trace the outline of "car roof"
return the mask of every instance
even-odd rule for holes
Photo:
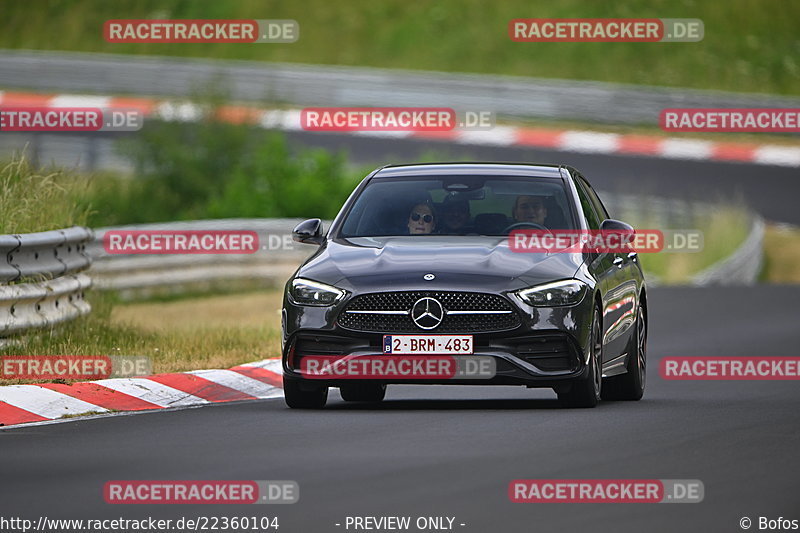
[[[547,165],[543,164],[488,162],[481,163],[471,162],[448,162],[444,163],[431,163],[396,165],[388,165],[378,170],[373,177],[397,177],[420,176],[425,175],[429,176],[468,175],[475,174],[493,176],[517,176],[524,175],[532,177],[538,177],[562,179],[561,168],[569,168],[562,165]]]

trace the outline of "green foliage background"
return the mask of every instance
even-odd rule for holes
[[[619,0],[610,3],[593,0],[370,0],[141,0],[122,2],[99,0],[4,0],[0,6],[0,48],[58,50],[273,61],[513,75],[800,95],[800,2],[789,0]],[[300,25],[300,40],[290,44],[112,44],[104,41],[102,31],[105,20],[150,18],[295,19]],[[700,43],[515,43],[507,34],[508,21],[515,18],[578,18],[698,18],[704,20],[705,38]]]

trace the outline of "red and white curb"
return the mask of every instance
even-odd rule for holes
[[[489,130],[476,131],[458,130],[439,132],[348,132],[352,135],[393,138],[417,138],[487,146],[507,146],[541,148],[572,152],[643,156],[670,159],[723,161],[794,167],[800,166],[800,147],[740,142],[720,142],[697,139],[648,135],[606,133],[602,132],[507,126],[497,126]],[[152,115],[167,120],[191,122],[202,116],[200,107],[192,103],[146,98],[62,94],[54,95],[0,91],[0,106],[83,107],[94,107],[106,109],[139,109],[145,116]],[[224,106],[219,111],[219,118],[233,123],[250,122],[265,128],[291,131],[302,130],[300,119],[301,110],[280,110],[238,106]]]
[[[97,414],[121,411],[142,411],[191,406],[213,403],[283,397],[280,359],[269,359],[234,367],[228,370],[200,370],[182,373],[161,374],[138,378],[118,378],[68,384],[53,383],[32,385],[16,385],[0,386],[0,424],[4,426],[56,420],[68,415]]]

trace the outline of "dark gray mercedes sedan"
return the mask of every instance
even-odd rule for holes
[[[286,285],[282,314],[284,391],[287,405],[294,408],[322,408],[330,387],[338,387],[345,401],[378,402],[384,398],[387,384],[435,384],[514,385],[552,388],[566,407],[595,407],[601,399],[638,400],[643,396],[646,371],[647,301],[645,282],[636,252],[626,249],[524,247],[518,244],[561,234],[592,233],[625,237],[634,233],[632,227],[611,217],[594,190],[578,171],[568,166],[498,163],[439,163],[382,167],[368,175],[353,192],[325,234],[320,219],[307,220],[293,229],[294,240],[319,246],[319,250],[300,267]]]

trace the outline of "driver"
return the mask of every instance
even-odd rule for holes
[[[526,195],[521,195],[517,197],[512,213],[515,223],[519,223],[523,222],[534,223],[544,227],[547,214],[547,208],[545,207],[544,196]]]

